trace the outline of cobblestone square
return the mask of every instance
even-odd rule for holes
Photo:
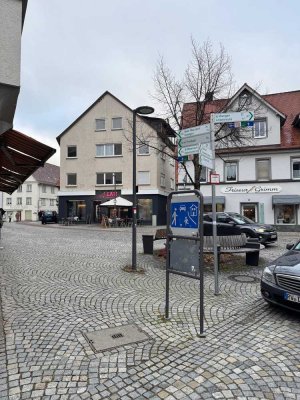
[[[285,244],[298,238],[297,233],[279,233],[279,245],[263,249],[259,267],[245,266],[244,256],[240,257],[239,266],[220,268],[220,296],[214,296],[214,276],[211,268],[205,267],[205,338],[199,338],[199,282],[171,274],[170,285],[170,321],[164,321],[165,293],[165,275],[163,259],[143,254],[142,233],[154,233],[155,227],[138,227],[138,266],[144,269],[144,273],[127,273],[122,268],[131,263],[131,228],[107,229],[86,225],[71,226],[6,223],[2,230],[0,257],[1,275],[1,330],[0,399],[250,399],[300,399],[299,315],[266,304],[260,294],[259,278],[264,264],[284,251]],[[134,323],[149,336],[149,340],[131,344],[98,353],[94,353],[84,334]],[[235,280],[232,275],[242,275],[259,279]]]

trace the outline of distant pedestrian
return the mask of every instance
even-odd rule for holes
[[[12,218],[10,214],[9,217],[9,223],[10,223]]]
[[[42,224],[46,224],[46,215],[44,211],[42,214]]]

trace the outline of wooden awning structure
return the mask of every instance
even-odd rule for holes
[[[19,186],[51,157],[56,151],[56,150],[22,133],[11,129],[5,132],[0,135],[0,191],[12,194]]]

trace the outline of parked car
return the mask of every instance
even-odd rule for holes
[[[53,223],[57,223],[58,221],[58,216],[56,211],[44,211],[41,216],[42,224]]]
[[[216,212],[216,219],[217,225],[221,223],[226,223],[236,227],[241,233],[245,233],[248,238],[258,238],[260,243],[265,244],[273,243],[277,241],[277,233],[275,228],[271,225],[257,223],[246,217],[234,212]],[[204,221],[212,221],[212,213],[204,213]]]
[[[279,305],[286,308],[298,311],[300,311],[300,240],[295,244],[289,244],[286,246],[288,250],[287,252],[278,258],[263,270],[261,281],[261,293],[264,299],[269,303]]]

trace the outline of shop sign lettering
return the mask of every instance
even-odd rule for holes
[[[253,193],[279,193],[282,189],[281,187],[277,186],[251,185],[253,186],[248,185],[250,186],[228,186],[221,188],[221,192],[225,194],[241,194],[246,193],[244,194]]]

